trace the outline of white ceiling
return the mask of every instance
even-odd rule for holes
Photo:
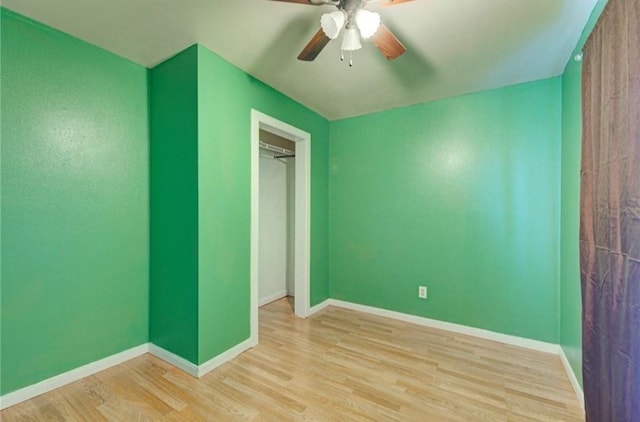
[[[61,30],[147,67],[152,67],[194,43],[200,43],[250,74],[331,120],[559,75],[567,63],[597,0],[419,0],[390,7],[372,3],[367,8],[381,12],[383,21],[407,47],[407,54],[390,63],[369,43],[354,53],[352,68],[339,60],[339,40],[331,42],[312,63],[297,61],[297,55],[319,28],[320,14],[336,9],[331,6],[316,6],[261,0],[3,0],[5,7]]]

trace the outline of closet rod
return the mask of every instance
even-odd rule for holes
[[[295,154],[291,155],[286,155],[274,156],[274,159],[286,158],[290,158],[295,157]]]

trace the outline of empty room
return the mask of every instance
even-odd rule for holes
[[[161,0],[3,0],[0,10],[0,415],[1,421],[260,421],[547,421],[640,422],[640,2],[636,0]]]

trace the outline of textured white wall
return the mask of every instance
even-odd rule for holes
[[[268,154],[261,151],[260,162],[260,184],[259,235],[259,298],[260,304],[285,295],[287,291],[287,257],[288,253],[287,246],[288,234],[287,169],[286,161],[274,159]]]
[[[295,281],[294,277],[295,261],[295,158],[290,158],[285,160],[287,161],[287,172],[286,176],[287,190],[287,252],[286,279],[286,285],[287,295],[294,296],[295,290]]]

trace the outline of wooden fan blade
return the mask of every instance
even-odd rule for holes
[[[389,61],[395,60],[406,52],[406,49],[403,45],[384,24],[381,24],[378,30],[372,38],[372,42],[382,53]]]
[[[382,6],[388,7],[386,6],[392,6],[403,3],[414,1],[415,0],[387,0],[383,2],[382,1]]]
[[[272,0],[270,1],[275,1],[286,2],[302,4],[311,5],[323,5],[324,3],[323,1],[315,0]]]
[[[313,61],[316,57],[328,43],[331,39],[325,35],[324,31],[320,29],[309,42],[298,56],[298,59],[304,61]]]

